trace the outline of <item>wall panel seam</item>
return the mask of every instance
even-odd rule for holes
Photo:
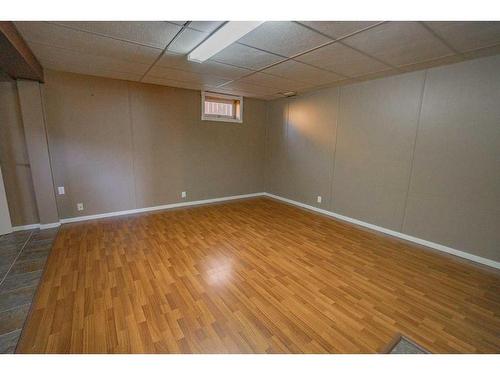
[[[137,186],[136,179],[135,156],[135,151],[134,130],[132,112],[131,95],[130,86],[130,82],[127,82],[127,99],[129,115],[130,137],[131,154],[132,170],[133,188],[134,204],[134,208],[138,208],[137,199]]]
[[[264,191],[270,190],[270,177],[269,179],[270,171],[270,162],[271,158],[270,156],[269,137],[270,117],[269,113],[270,109],[270,106],[268,102],[266,102],[266,107],[265,130],[265,135],[264,139],[265,145],[264,144],[265,158],[263,171],[264,173]]]
[[[55,192],[56,183],[53,170],[52,163],[52,156],[50,150],[49,138],[49,134],[47,128],[47,118],[45,105],[44,90],[42,92],[42,84],[38,84],[38,87],[41,101],[41,105],[43,120],[43,128],[45,135],[45,141],[47,149],[49,168],[51,175],[52,186],[52,190],[54,195],[54,201],[58,220],[60,218],[59,209],[57,198]]]
[[[289,141],[288,143],[289,135],[289,131],[290,111],[290,102],[294,99],[289,99],[287,100],[285,127],[285,146],[286,164],[288,168],[289,152]]]
[[[404,203],[403,216],[400,228],[400,232],[404,232],[403,230],[406,222],[407,214],[407,210],[409,195],[413,174],[415,158],[416,149],[421,120],[421,117],[423,105],[423,101],[425,93],[425,87],[427,82],[427,78],[428,70],[425,70],[422,85],[419,101],[419,105],[417,115],[417,121],[412,151],[408,181]]]
[[[52,199],[53,205],[50,209],[50,215],[54,214],[59,220],[59,215],[54,186],[54,182],[52,170],[52,163],[49,150],[48,137],[48,133],[46,127],[47,122],[46,119],[43,93],[41,89],[41,83],[29,80],[20,79],[16,81],[17,92],[22,123],[26,145],[27,156],[29,161],[37,212],[39,221],[43,221],[41,217],[46,215],[45,211],[43,216],[40,209],[42,200],[37,191],[36,187],[40,182],[35,183],[35,172],[39,178],[40,171],[32,166],[34,160],[39,161],[46,167],[46,162],[48,165],[48,173],[50,173],[50,180],[51,186],[45,186],[40,189],[42,191],[46,189],[49,194],[48,201]],[[33,142],[29,143],[27,138],[32,139],[38,128],[31,124],[29,127],[29,137],[26,136],[26,124],[30,119],[29,113],[26,112],[28,107],[33,107],[26,104],[26,93],[27,89],[20,90],[20,86],[32,85],[36,85],[34,92],[37,96],[35,105],[35,110],[38,108],[36,104],[39,104],[40,108],[42,125],[41,130],[43,132],[38,135],[46,138],[39,143],[37,138],[36,147]],[[36,155],[34,152],[37,146],[42,148],[40,151],[42,155]],[[45,141],[45,150],[43,147],[44,143]],[[42,160],[45,156],[47,160]],[[37,113],[37,121],[39,116]],[[21,91],[25,92],[22,95]]]
[[[334,194],[335,168],[337,159],[336,157],[337,147],[339,136],[339,131],[341,122],[340,118],[341,114],[341,98],[342,88],[340,87],[338,88],[337,105],[336,122],[335,133],[335,137],[333,155],[333,162],[331,167],[332,171],[330,190],[330,209],[334,210],[333,209],[334,205]]]
[[[284,169],[285,177],[286,181],[290,175],[290,158],[289,143],[288,138],[289,140],[289,133],[290,109],[291,98],[287,98],[286,103],[286,113],[284,135],[284,145],[285,143],[284,152],[284,163],[285,167]],[[279,185],[279,190],[284,194],[289,195],[287,187],[281,182]],[[280,177],[281,180],[283,180],[283,173]]]

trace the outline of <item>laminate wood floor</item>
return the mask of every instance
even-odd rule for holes
[[[23,326],[29,311],[32,299],[40,280],[45,262],[51,249],[53,241],[57,234],[57,228],[39,231],[38,229],[12,233],[0,236],[0,269],[4,270],[0,275],[0,354],[14,353]]]
[[[337,221],[265,198],[259,198],[222,204],[63,225],[52,250],[17,351],[23,353],[371,353],[381,351],[398,332],[432,352],[443,353],[468,352],[500,353],[500,273],[496,270]]]

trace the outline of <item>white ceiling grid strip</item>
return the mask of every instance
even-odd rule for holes
[[[276,21],[266,22],[202,64],[187,61],[187,54],[226,22],[223,21],[81,22],[14,22],[44,67],[50,69],[201,90],[208,89],[265,99],[275,99],[280,92],[291,91],[302,92],[446,64],[483,56],[500,53],[500,22],[429,22],[339,21]]]

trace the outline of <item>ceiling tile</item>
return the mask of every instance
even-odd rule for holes
[[[164,22],[175,24],[181,26],[185,25],[187,21],[166,21]]]
[[[270,95],[278,93],[279,90],[273,88],[265,87],[244,82],[239,81],[235,81],[223,86],[222,89],[227,90],[234,90],[238,92],[244,92],[248,94],[250,93],[257,96],[260,95]]]
[[[500,54],[500,44],[490,47],[482,48],[480,49],[466,52],[462,55],[466,58],[469,59],[479,58],[489,56]]]
[[[49,45],[92,55],[109,57],[127,61],[149,64],[153,63],[160,54],[161,49],[136,44],[71,29],[61,26],[44,22],[15,22],[16,26],[24,38],[28,43],[33,42]]]
[[[199,83],[181,81],[173,79],[158,77],[148,75],[140,82],[154,84],[166,86],[182,88],[194,90],[200,90],[204,89],[204,85]]]
[[[217,88],[207,88],[207,91],[226,94],[241,96],[247,97],[251,97],[255,98],[260,96],[264,96],[267,94],[258,94],[250,92],[248,92],[238,89],[230,88],[221,87]]]
[[[120,72],[98,68],[92,65],[82,61],[81,63],[73,64],[70,66],[59,61],[44,61],[43,64],[44,69],[48,69],[53,70],[87,75],[96,76],[115,79],[139,82],[142,76],[143,75],[124,72]]]
[[[37,58],[41,63],[43,67],[46,67],[46,63],[50,62],[52,67],[55,61],[62,70],[69,70],[73,67],[80,67],[87,66],[94,71],[110,71],[134,74],[141,76],[147,71],[150,65],[132,62],[101,56],[96,56],[74,51],[32,42],[31,41],[30,47]]]
[[[294,59],[303,62],[341,74],[349,77],[353,77],[374,72],[390,69],[390,67],[349,47],[337,42],[300,56]]]
[[[148,73],[148,77],[155,77],[186,82],[196,83],[208,85],[215,86],[222,84],[229,81],[229,80],[219,77],[212,75],[205,75],[197,73],[163,67],[158,66],[154,66]]]
[[[193,21],[189,24],[189,28],[194,29],[199,31],[211,33],[212,32],[222,25],[226,21]]]
[[[177,39],[176,38],[170,46],[169,44],[168,50],[176,53],[185,54],[189,53],[192,50],[206,38],[209,36],[209,33],[190,29],[186,27],[182,32]]]
[[[264,73],[271,74],[298,81],[317,85],[331,83],[342,79],[343,77],[328,71],[322,70],[293,60],[289,60],[262,71]]]
[[[401,74],[401,71],[398,69],[392,69],[387,71],[377,72],[371,73],[366,75],[360,76],[355,79],[356,82],[360,82],[381,78],[388,77],[394,75]]]
[[[281,57],[262,51],[236,43],[234,43],[229,46],[211,58],[212,60],[254,70],[258,70],[262,68],[277,62],[283,60]]]
[[[210,86],[210,85],[188,82],[165,78],[156,77],[147,75],[141,82],[166,86],[182,88],[194,90],[203,90],[213,92],[228,94],[261,99],[266,100],[272,99],[282,96],[269,89],[251,85],[243,84],[237,84],[220,87]]]
[[[300,21],[300,23],[312,28],[334,39],[338,39],[346,36],[376,24],[380,21],[316,21]]]
[[[489,21],[481,22],[466,21],[458,22],[453,22],[425,22],[427,25],[453,47],[461,52],[492,46],[500,43],[500,22]]]
[[[390,64],[398,66],[425,61],[453,54],[450,49],[423,26],[416,22],[388,22],[342,40],[347,45],[352,46],[381,60]]]
[[[257,72],[249,76],[239,79],[238,82],[247,83],[265,87],[273,88],[282,92],[287,91],[298,91],[306,88],[311,87],[311,84],[295,81],[273,75]]]
[[[174,68],[180,67],[184,65],[189,66],[194,63],[187,60],[187,56],[183,54],[179,54],[166,51],[155,64],[156,65],[168,67],[176,67]],[[190,69],[183,69],[186,70],[192,70]]]
[[[267,95],[258,97],[259,99],[269,101],[277,99],[283,99],[284,97],[283,95],[279,94],[274,94],[270,95]]]
[[[158,66],[169,67],[202,74],[211,74],[220,77],[230,79],[237,79],[252,72],[251,70],[237,67],[213,61],[207,61],[200,63],[189,61],[185,55],[165,53],[156,64]]]
[[[81,30],[102,35],[129,41],[146,45],[158,48],[164,48],[174,37],[181,29],[180,26],[160,21],[131,21],[95,21],[75,22],[55,22],[54,23]]]
[[[268,21],[263,24],[240,39],[238,42],[247,45],[284,56],[290,57],[294,55],[305,51],[330,41],[331,40],[294,22],[284,21]]]
[[[462,61],[465,59],[460,55],[453,55],[447,56],[441,58],[430,60],[425,61],[420,63],[405,65],[400,67],[400,69],[407,72],[425,69],[429,69],[430,68],[448,64],[457,63]]]

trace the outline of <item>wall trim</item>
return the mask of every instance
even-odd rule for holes
[[[93,220],[103,218],[133,214],[138,213],[150,212],[160,210],[164,210],[173,208],[193,206],[240,199],[263,196],[267,193],[261,192],[254,193],[239,195],[222,197],[202,200],[182,202],[142,208],[128,210],[109,212],[107,213],[67,218],[64,218],[57,222],[46,224],[42,224],[38,223],[12,227],[13,232],[18,231],[38,229],[48,229],[60,226],[62,224],[83,221]]]
[[[206,204],[226,201],[263,196],[267,193],[262,192],[255,193],[231,196],[216,198],[201,200],[182,202],[142,208],[128,210],[118,211],[92,215],[61,219],[60,222],[62,224],[83,221],[118,216],[162,210],[181,207],[185,207]]]
[[[77,222],[140,213],[150,212],[174,208],[194,206],[198,205],[228,201],[255,197],[264,196],[288,203],[308,210],[313,211],[347,222],[371,229],[386,234],[456,256],[498,269],[500,269],[500,262],[474,255],[470,253],[409,235],[362,221],[330,211],[316,207],[266,192],[255,193],[200,200],[174,203],[156,206],[91,215],[61,219],[60,222],[45,224],[34,224],[12,227],[13,231],[39,229],[43,230],[60,226],[61,224]]]
[[[303,203],[269,193],[264,193],[265,196],[313,211],[335,218],[380,232],[386,234],[431,248],[443,252],[463,258],[498,269],[500,269],[500,262],[478,256],[440,244],[429,241],[389,229],[371,224],[366,222],[339,214],[334,212],[319,208]]]
[[[41,230],[53,228],[58,227],[61,225],[61,222],[53,222],[55,223],[41,224],[39,225],[40,229]]]
[[[34,223],[36,224],[32,224],[17,226],[13,226],[12,229],[13,232],[20,231],[28,230],[39,229],[40,228],[40,224],[38,223]]]
[[[38,223],[26,225],[16,226],[12,227],[12,231],[14,232],[28,230],[40,229],[41,230],[53,228],[61,226],[61,222],[53,222],[55,223],[42,224]]]

